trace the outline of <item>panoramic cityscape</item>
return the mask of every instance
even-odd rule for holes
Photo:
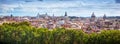
[[[21,16],[23,17],[17,16],[13,16],[12,14],[9,16],[4,16],[0,18],[0,24],[7,23],[20,22],[24,22],[25,21],[30,22],[31,25],[37,28],[48,28],[50,30],[57,28],[62,28],[75,29],[79,29],[77,30],[81,29],[86,32],[88,33],[95,32],[99,32],[101,30],[111,30],[115,29],[116,30],[120,30],[120,16],[113,17],[115,16],[111,17],[107,17],[105,13],[103,16],[104,17],[96,17],[94,12],[90,14],[92,15],[89,17],[82,17],[68,16],[68,13],[66,12],[65,11],[64,16],[55,16],[55,14],[52,15],[54,16],[49,16],[49,14],[45,13],[46,14],[42,14],[38,13],[35,17],[27,16]]]
[[[0,0],[0,44],[120,44],[120,0]]]

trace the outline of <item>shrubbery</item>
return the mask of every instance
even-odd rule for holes
[[[95,33],[89,34],[85,33],[81,30],[67,29],[63,28],[59,28],[51,30],[50,30],[43,28],[35,28],[30,25],[28,25],[30,24],[26,22],[22,22],[20,23],[4,23],[4,24],[0,26],[0,42],[4,44],[120,44],[120,31],[118,30],[104,30],[100,32],[102,33],[97,34],[99,33]]]

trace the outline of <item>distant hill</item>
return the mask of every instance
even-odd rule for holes
[[[108,17],[106,18],[115,18],[120,19],[120,16],[110,16]]]

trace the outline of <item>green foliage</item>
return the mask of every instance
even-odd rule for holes
[[[89,34],[85,33],[81,30],[68,29],[62,28],[58,28],[51,30],[50,30],[43,28],[37,28],[33,27],[27,22],[23,22],[19,23],[5,23],[2,25],[0,25],[0,42],[10,44],[120,44],[120,31],[118,30],[102,30],[101,33],[95,33]]]

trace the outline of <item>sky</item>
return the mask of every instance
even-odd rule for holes
[[[0,15],[11,15],[11,14],[15,16],[37,16],[38,12],[40,14],[44,14],[46,13],[51,16],[54,14],[56,16],[64,16],[65,12],[67,12],[68,16],[77,16],[81,17],[79,16],[85,17],[92,16],[90,15],[94,12],[96,16],[103,16],[105,14],[108,16],[120,16],[120,0],[0,0]]]

